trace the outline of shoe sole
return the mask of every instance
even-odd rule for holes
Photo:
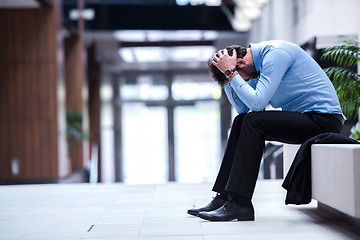
[[[255,217],[249,217],[247,218],[237,218],[238,221],[255,221]]]
[[[199,212],[188,210],[187,213],[193,216],[196,216],[197,217]]]
[[[254,221],[255,219],[255,217],[254,216],[248,217],[237,218],[229,219],[225,219],[211,216],[199,214],[196,216],[205,220],[212,221],[231,221],[236,219],[238,221]]]

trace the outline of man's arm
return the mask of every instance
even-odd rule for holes
[[[285,50],[279,49],[274,49],[272,52],[268,53],[266,57],[264,57],[262,67],[258,81],[255,89],[238,74],[232,78],[230,83],[232,87],[236,93],[242,101],[250,110],[255,111],[262,111],[268,105],[271,98],[280,84],[281,80],[291,64],[292,64],[292,58]]]
[[[229,83],[226,83],[224,86],[224,90],[229,101],[235,109],[238,114],[240,114],[245,113],[249,111],[249,109],[240,99],[234,91]]]
[[[235,109],[239,115],[240,114],[247,113],[250,109],[242,101],[234,90],[230,84],[231,83],[226,83],[224,86],[224,90],[229,101]],[[254,89],[255,89],[258,79],[252,79],[248,81],[249,85]]]

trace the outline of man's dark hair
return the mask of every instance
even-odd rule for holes
[[[208,61],[208,70],[212,78],[216,81],[217,81],[220,86],[223,86],[227,80],[223,73],[215,66],[212,63],[212,56]],[[232,56],[233,50],[235,49],[237,54],[237,58],[242,58],[246,55],[247,51],[247,48],[239,45],[231,45],[226,47],[230,56]]]

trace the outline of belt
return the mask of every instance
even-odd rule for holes
[[[344,124],[345,120],[342,114],[326,113],[321,113],[313,111],[309,111],[311,112],[306,112],[304,113],[311,114],[309,115],[316,113],[314,114],[318,114],[321,115],[325,117],[326,116],[330,116],[337,119],[342,123],[340,124]]]

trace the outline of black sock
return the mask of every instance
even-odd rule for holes
[[[217,196],[218,196],[222,199],[226,201],[229,199],[229,194],[225,193],[218,193]]]

